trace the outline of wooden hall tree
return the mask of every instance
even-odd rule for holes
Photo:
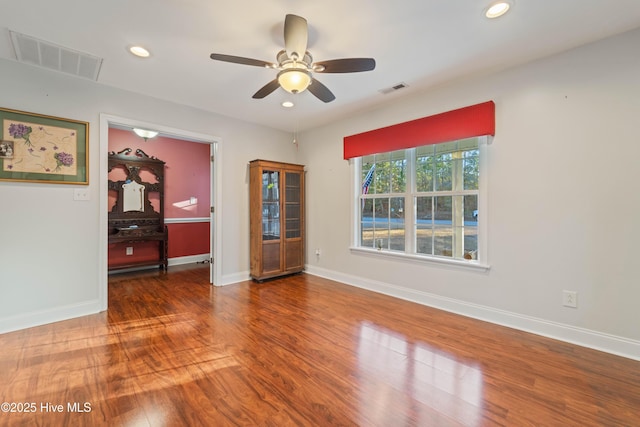
[[[127,148],[117,153],[110,151],[108,159],[108,191],[115,196],[115,202],[108,214],[108,243],[116,248],[120,245],[129,245],[145,242],[157,242],[158,247],[157,256],[153,259],[136,259],[127,262],[109,266],[109,270],[144,266],[157,265],[165,270],[168,266],[168,231],[164,221],[164,194],[165,162],[152,156],[147,155],[143,150]],[[152,205],[152,199],[157,200],[158,210]]]
[[[301,272],[304,268],[304,166],[293,164],[261,160],[250,161],[250,274],[252,278],[259,281],[270,278]]]

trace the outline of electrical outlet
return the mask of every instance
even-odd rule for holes
[[[573,291],[563,290],[563,302],[562,300],[563,306],[577,308],[577,297],[578,295],[576,291]]]
[[[318,247],[316,250],[315,248],[315,254],[316,256],[320,256],[321,255],[321,251]]]
[[[126,255],[133,255],[133,247],[126,247]]]

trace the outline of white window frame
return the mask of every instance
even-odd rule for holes
[[[409,224],[408,232],[405,238],[405,252],[382,249],[367,248],[359,246],[360,230],[361,225],[360,218],[361,173],[362,161],[361,157],[350,159],[351,176],[352,202],[350,208],[351,222],[350,227],[351,231],[350,248],[351,253],[380,258],[386,258],[410,262],[451,266],[476,270],[487,270],[491,268],[488,262],[488,219],[489,215],[488,202],[489,189],[488,176],[489,167],[488,154],[488,147],[491,143],[493,138],[489,136],[478,137],[479,163],[478,220],[478,260],[465,260],[422,254],[415,254],[413,244],[415,239],[414,202],[416,194],[414,189],[407,188],[406,193],[410,203],[405,200],[405,224]],[[407,168],[407,174],[415,172],[415,165],[408,161]]]

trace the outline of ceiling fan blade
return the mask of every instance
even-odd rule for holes
[[[285,18],[284,31],[285,49],[289,58],[298,60],[303,59],[307,48],[308,36],[308,28],[307,21],[303,18],[297,15],[287,14]]]
[[[370,71],[375,69],[376,63],[373,58],[348,58],[346,59],[339,59],[317,62],[313,64],[314,71],[326,73],[348,73]]]
[[[212,53],[210,56],[211,59],[221,61],[240,64],[245,65],[256,66],[270,68],[276,68],[277,65],[270,62],[255,59],[236,56],[221,54]]]
[[[272,93],[274,91],[279,87],[279,83],[277,78],[268,83],[256,92],[252,97],[252,98],[257,99],[261,99]]]
[[[326,103],[330,102],[335,100],[335,95],[323,84],[314,78],[313,77],[311,83],[308,87],[308,90],[315,96],[322,101]]]

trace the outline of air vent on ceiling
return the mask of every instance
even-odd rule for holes
[[[409,86],[405,83],[401,82],[389,88],[381,89],[380,92],[384,94],[388,94],[407,87]]]
[[[63,47],[19,33],[10,31],[11,39],[18,61],[28,64],[50,69],[61,72],[96,81],[102,64],[103,59],[95,56]]]

